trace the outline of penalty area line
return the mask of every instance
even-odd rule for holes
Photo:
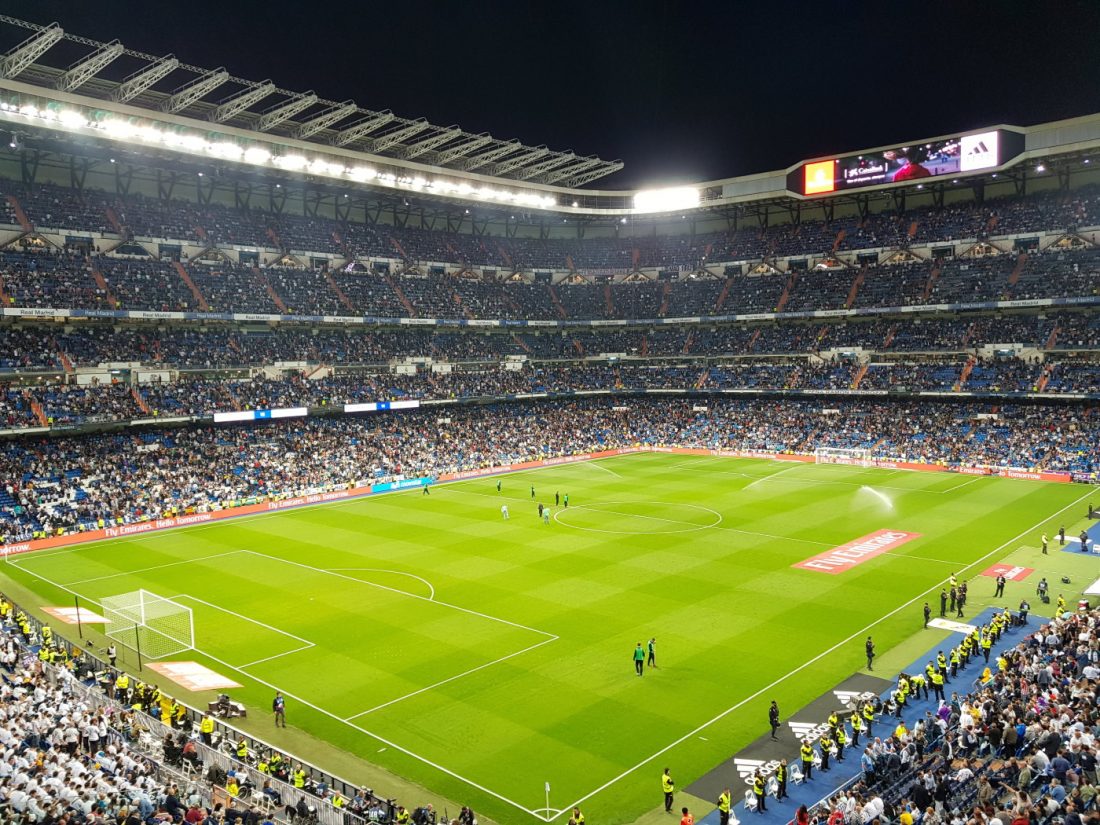
[[[252,674],[196,646],[193,650],[213,662],[238,673],[255,683],[272,690],[281,692],[287,697],[340,724],[345,725],[365,735],[388,748],[392,748],[416,761],[486,794],[522,812],[544,821],[549,821],[545,816],[503,795],[359,725],[345,720],[334,713],[268,681]],[[88,597],[44,576],[38,576],[39,579],[72,595],[84,598]]]
[[[557,635],[494,660],[475,667],[450,677],[373,707],[344,719],[347,722],[372,713],[434,689],[441,686],[490,667],[536,649],[559,639]]]
[[[566,806],[563,810],[570,810],[610,787],[674,748],[720,721],[736,710],[766,693],[844,646],[861,637],[879,624],[920,601],[946,582],[946,578],[852,634],[729,708],[627,769],[597,788]],[[1041,526],[1073,508],[1093,493],[1087,492],[1059,510],[1045,517],[988,553],[961,568],[959,574],[976,567]]]

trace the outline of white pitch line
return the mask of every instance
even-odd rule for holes
[[[929,557],[918,556],[897,552],[887,551],[879,555],[885,555],[921,561],[934,562],[956,566],[957,562],[949,560],[938,559]]]
[[[314,645],[315,643],[310,640],[303,638],[274,626],[250,617],[225,608],[218,605],[193,596],[188,594],[182,594],[177,596],[173,596],[172,599],[185,599],[199,603],[259,626],[307,645]],[[245,550],[238,551],[239,552],[250,552]]]
[[[485,669],[513,658],[559,639],[557,635],[535,644],[493,660],[432,684],[366,710],[352,716],[347,717],[344,721],[350,721],[398,703],[448,683]]]
[[[599,787],[566,806],[563,810],[571,810],[595,795],[600,793],[667,752],[703,731],[741,707],[759,697],[842,647],[859,638],[881,623],[919,601],[943,585],[945,579],[864,627],[756,692],[740,701],[676,740],[635,764]],[[983,556],[960,569],[960,573],[975,567],[1033,531],[1040,526],[1076,506],[1093,493],[1087,492],[1067,506],[1041,520]]]
[[[263,658],[247,663],[236,666],[240,671],[247,668],[276,659],[316,647],[313,642],[295,649]]]
[[[961,483],[946,489],[938,491],[941,494],[945,494],[953,492],[981,480],[984,476],[974,476],[974,477]]]
[[[389,740],[367,729],[348,721],[325,709],[272,683],[258,677],[199,648],[193,648],[199,653],[211,661],[242,674],[256,683],[272,690],[282,692],[285,696],[322,715],[362,733],[387,747],[398,751],[423,764],[457,780],[496,799],[536,818],[546,821],[546,817],[538,815],[537,810],[529,809],[517,802]],[[38,576],[42,580],[75,596],[83,595],[43,576]]]
[[[329,575],[359,584],[377,588],[410,598],[446,607],[475,616],[504,624],[523,630],[549,637],[557,638],[554,634],[508,620],[482,613],[474,610],[449,603],[439,601],[366,580],[353,577],[329,570],[318,568],[302,563],[252,550],[241,550],[241,552],[302,568],[325,575]]]
[[[742,490],[746,491],[766,481],[772,480],[792,470],[797,469],[803,465],[800,464],[791,464],[791,465],[780,469],[772,473],[759,477],[754,481],[745,486]]]
[[[399,571],[385,569],[371,568],[328,568],[333,572],[379,572],[407,576],[418,580],[428,587],[430,595],[428,597],[429,600],[434,600],[435,594],[434,588],[429,581],[415,574]]]
[[[72,586],[111,579],[122,576],[134,575],[175,566],[184,565],[237,554],[240,550],[226,552],[143,568],[135,570],[122,572],[70,582],[66,586]],[[17,565],[17,566],[34,576],[33,570]]]
[[[597,460],[591,460],[583,463],[587,466],[604,471],[606,473],[610,474],[615,477],[621,479],[624,477],[615,471],[603,466],[599,462],[604,459],[599,459]]]

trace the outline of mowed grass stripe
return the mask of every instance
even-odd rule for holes
[[[947,577],[953,561],[961,568],[1075,498],[1076,489],[987,478],[949,492],[965,478],[840,466],[648,454],[603,460],[604,470],[580,463],[503,476],[500,496],[493,478],[436,486],[429,497],[417,491],[286,512],[89,548],[49,565],[49,577],[64,581],[227,551],[252,550],[239,564],[197,563],[110,579],[113,593],[141,586],[189,593],[318,643],[317,647],[247,667],[240,697],[259,709],[269,706],[270,690],[249,680],[248,673],[342,715],[352,715],[523,647],[538,637],[511,627],[503,636],[434,612],[430,602],[364,585],[362,579],[423,596],[426,586],[400,574],[412,573],[430,582],[439,600],[555,634],[561,639],[413,696],[360,718],[364,727],[523,805],[542,807],[542,782],[552,781],[556,805],[580,796]],[[294,717],[314,733],[510,823],[516,809],[407,757],[317,714],[301,709]],[[684,785],[759,733],[763,710],[745,707],[666,755]],[[924,537],[838,577],[790,568],[797,561],[881,528],[912,530]],[[291,649],[292,640],[223,615],[221,635],[198,642],[216,657],[234,663],[257,660],[267,650]],[[839,651],[775,689],[777,701],[792,711],[862,665],[862,649]],[[585,804],[586,813],[605,822],[629,821],[651,804],[654,778],[641,772],[627,776]],[[553,511],[616,532],[596,533],[537,521],[536,503],[552,505],[554,491],[570,494],[572,507]],[[657,635],[660,670],[634,677],[629,650],[652,635]],[[912,631],[914,618],[897,616],[874,629],[881,650]],[[721,513],[722,524],[683,534],[644,529],[708,521],[698,506]],[[343,580],[318,571],[368,567],[381,572],[343,571]],[[499,516],[502,500],[512,509],[510,522]]]

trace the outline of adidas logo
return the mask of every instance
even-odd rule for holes
[[[987,154],[991,151],[984,140],[979,140],[969,148],[968,156],[975,156]]]
[[[800,739],[810,736],[821,726],[815,723],[804,723],[789,721],[788,724],[797,737]]]
[[[735,768],[742,779],[753,776],[758,769],[765,765],[765,760],[735,758],[734,761]]]
[[[843,706],[848,707],[857,700],[861,699],[866,693],[862,691],[851,691],[833,690],[834,694]]]

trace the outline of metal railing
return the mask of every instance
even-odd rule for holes
[[[181,787],[199,788],[205,802],[214,800],[214,787],[225,789],[207,779],[211,767],[245,776],[255,790],[248,798],[236,797],[236,802],[250,807],[255,805],[282,821],[291,821],[284,813],[304,799],[318,825],[372,825],[379,822],[393,822],[396,812],[396,801],[365,792],[365,788],[319,769],[305,760],[214,718],[215,730],[211,741],[233,745],[233,754],[201,741],[195,741],[203,775],[189,772],[182,759],[177,765],[168,763],[163,747],[165,737],[177,739],[181,733],[190,738],[196,737],[200,720],[209,715],[181,703],[186,711],[186,722],[181,728],[173,728],[150,714],[139,713],[140,723],[147,733],[138,737],[109,726],[111,735],[126,743],[128,749],[155,765]],[[63,648],[72,660],[85,663],[84,673],[96,680],[94,687],[77,678],[67,680],[73,691],[92,706],[111,707],[116,713],[135,712],[108,695],[105,689],[123,671],[112,667],[90,651],[54,633],[53,644]],[[244,739],[250,754],[281,754],[288,767],[298,763],[307,774],[307,787],[299,788],[236,758],[236,744]],[[335,804],[310,790],[324,787],[348,802],[360,792],[381,815],[368,818]],[[34,656],[55,681],[59,679],[60,666],[38,660],[31,648],[41,637],[42,622],[23,610],[33,630],[32,640],[25,643],[15,631],[7,633],[30,656]],[[279,803],[275,805],[261,793],[265,782],[279,795]],[[13,614],[22,610],[13,603]],[[4,632],[13,630],[6,626]]]

